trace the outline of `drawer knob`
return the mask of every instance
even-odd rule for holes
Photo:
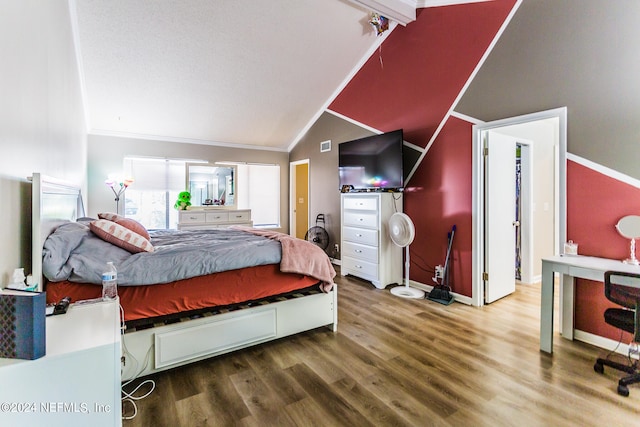
[[[362,269],[362,266],[360,265],[355,265],[356,268],[361,269]]]
[[[356,237],[362,237],[362,234],[358,234],[357,232]]]
[[[189,219],[194,220],[199,219],[196,217],[193,216],[189,217]]]
[[[362,222],[363,220],[364,222],[364,218],[359,218],[358,220]]]
[[[358,250],[355,250],[356,253],[362,253],[362,250],[356,249]]]

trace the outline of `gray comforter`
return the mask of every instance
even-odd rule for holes
[[[70,222],[59,226],[46,240],[43,249],[43,273],[48,280],[56,282],[66,280],[74,282],[101,284],[101,273],[106,269],[106,263],[112,260],[118,271],[118,285],[143,285],[163,283],[224,271],[259,265],[278,264],[281,259],[281,247],[278,241],[236,230],[224,229],[191,231],[157,230],[150,231],[151,239],[155,252],[132,254],[99,238],[90,231],[89,227],[81,223]]]

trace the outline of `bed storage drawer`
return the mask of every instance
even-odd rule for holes
[[[265,340],[276,336],[276,308],[270,308],[244,316],[229,317],[219,321],[202,325],[197,327],[186,327],[163,333],[155,334],[155,367],[159,368],[198,358],[207,355],[242,347],[248,344]]]

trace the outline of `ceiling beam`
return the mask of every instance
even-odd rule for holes
[[[417,8],[423,8],[444,6],[448,6],[460,4],[475,3],[481,2],[492,1],[493,0],[417,0]]]
[[[404,26],[412,22],[416,19],[416,14],[417,0],[349,0],[352,2],[370,9],[379,14]]]

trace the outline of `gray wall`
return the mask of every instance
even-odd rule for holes
[[[321,213],[325,214],[326,228],[330,237],[330,245],[326,252],[332,255],[333,243],[340,243],[340,199],[338,169],[338,147],[340,143],[374,134],[358,126],[345,121],[330,113],[323,113],[303,138],[293,149],[290,153],[289,159],[291,162],[300,160],[309,159],[309,186],[310,190],[309,199],[309,225],[314,226],[317,214]],[[320,141],[332,140],[331,152],[320,153]]]
[[[88,139],[88,179],[89,203],[90,207],[88,214],[95,217],[98,212],[114,211],[114,197],[110,189],[103,183],[110,173],[121,173],[123,169],[123,160],[125,156],[139,156],[182,159],[191,159],[206,160],[212,163],[216,161],[236,161],[279,164],[281,177],[280,190],[280,208],[281,228],[276,230],[288,232],[289,166],[288,161],[289,157],[287,152],[235,148],[152,140],[148,140],[108,136],[90,135]]]
[[[0,284],[6,285],[14,268],[24,267],[26,272],[31,272],[31,186],[27,179],[34,171],[86,187],[86,129],[68,6],[68,1],[19,0],[3,2],[0,17],[0,56],[2,63],[0,71],[0,194],[5,203],[0,212]]]
[[[640,14],[640,2],[617,0],[612,1],[590,0],[524,0],[484,65],[454,110],[487,121],[564,106],[568,106],[568,151],[638,179],[640,175],[638,147],[640,140],[640,58],[638,44],[640,33],[638,18]]]

